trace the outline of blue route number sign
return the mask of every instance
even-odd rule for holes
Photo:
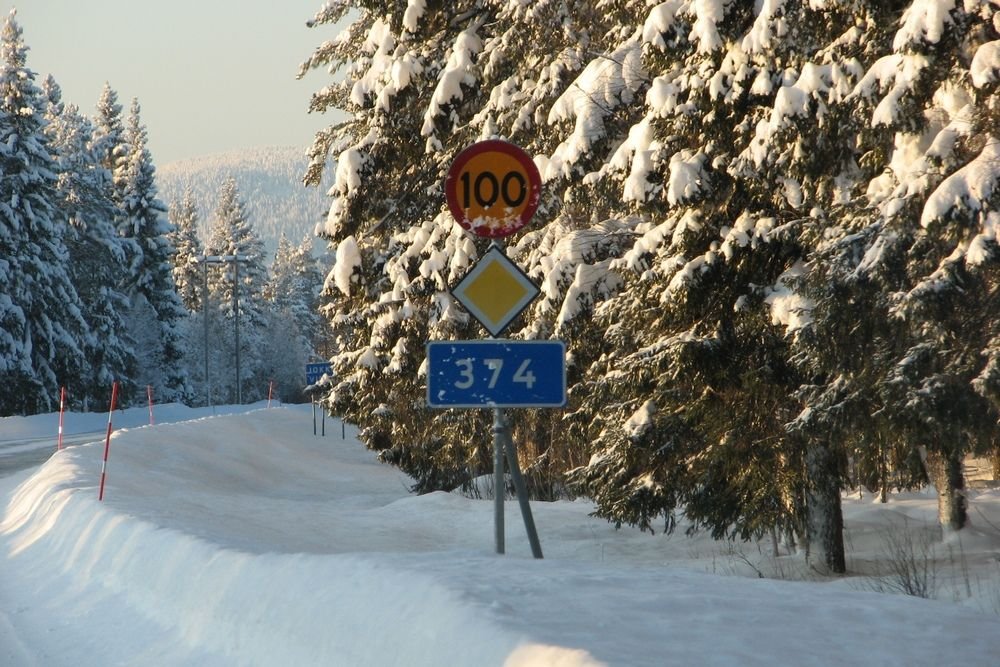
[[[480,341],[437,341],[428,343],[426,348],[428,365],[427,396],[428,406],[436,408],[457,408],[562,407],[566,401],[565,345],[562,341],[537,341],[484,340]]]

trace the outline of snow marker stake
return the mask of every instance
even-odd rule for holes
[[[149,411],[149,425],[154,425],[153,406],[153,394],[151,385],[147,385],[147,392]]]
[[[63,446],[64,418],[66,391],[65,385],[60,389],[60,407],[58,429],[57,450],[61,450]]]
[[[274,381],[270,379],[269,384],[268,399],[267,408],[270,409],[272,400],[273,392]]]
[[[113,384],[106,437],[99,490],[99,501],[103,500],[105,484],[107,464],[110,445],[110,439],[112,432],[112,418],[115,407],[119,385],[116,380]]]

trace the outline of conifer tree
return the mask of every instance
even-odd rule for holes
[[[283,234],[279,239],[269,278],[264,290],[263,295],[276,311],[284,312],[294,323],[295,329],[303,338],[307,346],[312,348],[312,342],[317,336],[321,325],[319,311],[319,293],[322,286],[322,276],[316,261],[312,255],[312,239],[306,238],[296,247]]]
[[[927,471],[938,492],[940,522],[945,529],[958,530],[967,523],[962,464],[966,453],[986,453],[994,444],[999,413],[975,391],[975,380],[982,372],[997,300],[992,274],[996,272],[995,233],[991,219],[1000,204],[1000,135],[989,119],[995,108],[997,57],[989,56],[977,67],[976,53],[994,51],[1000,27],[995,24],[996,8],[987,3],[969,2],[943,16],[925,14],[924,3],[915,2],[905,13],[893,40],[893,57],[921,60],[914,76],[913,123],[895,123],[897,147],[929,144],[918,164],[909,167],[924,173],[893,194],[903,200],[900,213],[912,213],[907,230],[912,236],[905,257],[906,283],[891,313],[906,325],[907,345],[886,383],[900,430],[926,452]]]
[[[198,232],[199,219],[192,191],[188,187],[180,201],[170,207],[169,216],[172,228],[169,238],[175,249],[173,275],[178,294],[186,309],[193,313],[202,310],[203,267],[195,261],[204,254]]]
[[[467,454],[435,433],[434,419],[442,416],[412,409],[422,395],[418,356],[426,340],[470,325],[445,294],[449,278],[460,275],[479,251],[442,209],[441,183],[450,158],[470,132],[455,133],[453,147],[441,152],[438,139],[458,105],[469,105],[460,95],[476,95],[471,58],[483,47],[478,32],[486,15],[467,1],[441,12],[395,9],[388,13],[364,7],[340,40],[323,45],[303,67],[349,66],[351,76],[314,97],[312,109],[321,110],[334,106],[351,111],[352,121],[317,136],[309,179],[316,183],[329,151],[337,155],[336,199],[324,229],[337,259],[326,280],[324,296],[338,354],[332,359],[337,382],[328,399],[346,418],[362,425],[362,439],[415,477],[420,489],[455,488],[466,474]],[[485,440],[487,424],[464,413],[439,418]],[[335,23],[355,3],[333,3],[317,14],[313,26]],[[440,267],[437,257],[464,257]],[[445,78],[450,83],[434,93]]]
[[[265,325],[263,292],[267,279],[263,242],[259,239],[248,217],[235,180],[230,177],[222,184],[206,250],[208,254],[242,258],[238,262],[230,261],[215,269],[210,269],[209,286],[212,300],[216,305],[229,330],[224,333],[230,367],[234,364],[237,354],[236,344],[237,324],[239,335],[240,381],[239,395],[245,400],[258,400],[266,395],[268,381],[263,366],[261,333]],[[231,399],[236,400],[235,385],[231,385],[235,391]]]
[[[119,224],[119,235],[136,242],[138,253],[130,258],[125,284],[131,303],[129,322],[139,359],[138,382],[140,386],[150,385],[159,400],[165,402],[187,400],[192,394],[183,364],[182,333],[179,328],[186,314],[173,280],[173,258],[175,250],[169,239],[171,228],[166,215],[166,207],[157,197],[154,163],[146,146],[147,138],[145,126],[141,124],[139,101],[133,100],[124,137],[127,150],[127,165],[121,181],[121,202],[122,218]]]
[[[135,355],[123,315],[128,309],[128,300],[118,286],[126,270],[126,258],[135,253],[128,251],[133,242],[118,236],[114,223],[119,212],[113,201],[110,174],[101,164],[92,146],[92,126],[74,105],[62,105],[59,86],[50,77],[45,84],[48,104],[46,133],[57,156],[58,208],[68,221],[66,239],[69,255],[68,269],[81,299],[83,317],[88,323],[89,334],[85,341],[84,356],[87,368],[79,386],[70,387],[70,399],[86,407],[108,406],[113,383],[117,381],[124,387],[130,387],[136,368]]]
[[[329,157],[338,165],[329,217],[322,229],[337,257],[325,281],[325,311],[337,338],[329,406],[362,426],[363,440],[418,479],[417,489],[450,488],[482,465],[483,419],[453,411],[421,412],[424,341],[479,335],[447,292],[486,245],[458,230],[443,209],[443,174],[456,152],[480,138],[507,138],[527,148],[544,177],[544,195],[533,227],[508,240],[508,252],[542,287],[542,296],[509,336],[564,339],[569,347],[570,406],[564,415],[529,412],[514,419],[515,439],[530,444],[529,470],[555,462],[613,523],[671,527],[675,509],[717,535],[748,537],[787,528],[832,572],[845,571],[840,501],[849,456],[879,485],[913,462],[914,438],[929,433],[953,455],[984,439],[992,409],[976,396],[997,397],[997,331],[989,315],[966,326],[960,313],[988,311],[995,300],[994,174],[989,119],[996,119],[995,3],[972,0],[952,9],[933,2],[716,2],[548,1],[526,4],[496,0],[429,12],[420,4],[372,8],[363,3],[329,2],[312,24],[327,25],[358,9],[341,37],[321,45],[302,70],[324,66],[345,76],[315,95],[311,109],[344,108],[352,119],[317,135],[307,181],[315,181]],[[932,285],[974,286],[966,298],[934,303]],[[970,415],[948,414],[961,401],[976,406]],[[967,118],[986,119],[974,141]],[[933,426],[921,435],[906,423]],[[565,445],[552,446],[554,427]]]
[[[289,283],[293,280],[291,269],[291,260],[292,246],[285,235],[281,234],[278,240],[268,282],[264,287],[263,295],[270,303],[283,302],[290,297]]]
[[[812,429],[834,426],[866,447],[855,453],[858,459],[873,461],[884,490],[889,472],[903,471],[902,482],[919,482],[927,470],[938,491],[941,524],[955,530],[965,523],[960,459],[967,453],[992,448],[997,414],[976,392],[976,378],[986,371],[995,288],[989,279],[997,259],[990,249],[989,183],[998,179],[991,154],[990,97],[978,91],[991,84],[973,55],[996,39],[995,12],[987,3],[972,2],[945,12],[928,11],[928,3],[917,1],[901,12],[876,4],[864,48],[866,69],[849,97],[852,117],[845,120],[857,129],[859,165],[854,181],[862,194],[837,210],[839,224],[818,246],[816,267],[804,290],[815,303],[807,360],[823,369],[826,380],[813,389]]]
[[[111,174],[114,191],[115,202],[120,206],[124,198],[123,185],[129,159],[129,149],[125,135],[125,127],[122,115],[122,107],[119,103],[117,94],[106,81],[98,101],[94,118],[94,129],[93,148],[97,154],[101,164]]]
[[[312,254],[312,240],[308,237],[298,246],[293,246],[283,234],[279,239],[269,278],[263,294],[267,304],[262,359],[263,374],[275,383],[281,400],[301,400],[302,390],[306,385],[305,367],[315,356],[314,342],[319,336],[321,321],[318,309],[322,275]]]
[[[598,325],[604,327],[602,352],[577,389],[583,408],[572,417],[585,441],[593,438],[595,457],[572,475],[596,498],[599,512],[617,523],[628,522],[652,529],[651,519],[665,515],[669,529],[675,507],[717,535],[757,536],[772,528],[816,533],[819,556],[833,571],[843,571],[843,545],[839,530],[839,471],[815,464],[804,477],[805,464],[831,449],[831,442],[802,440],[784,428],[802,407],[793,396],[801,380],[789,361],[788,341],[770,312],[781,301],[782,283],[808,251],[802,240],[824,195],[816,171],[818,149],[826,149],[825,163],[836,168],[846,160],[825,146],[805,147],[803,141],[823,133],[801,131],[811,114],[824,114],[844,88],[831,85],[837,75],[821,49],[824,35],[802,34],[827,24],[834,33],[845,20],[832,10],[826,17],[806,6],[762,6],[757,14],[748,5],[732,3],[719,14],[705,4],[682,11],[662,5],[652,10],[640,33],[646,56],[641,62],[651,79],[645,99],[647,110],[596,176],[619,187],[619,196],[639,213],[638,241],[608,267],[625,278],[624,288],[596,307]],[[777,29],[785,21],[803,28],[793,32]],[[784,104],[785,97],[798,99],[798,106]]]
[[[65,242],[66,223],[58,208],[57,169],[44,128],[45,101],[26,62],[27,46],[13,10],[5,21],[0,37],[0,145],[4,146],[0,161],[0,348],[0,380],[5,388],[0,399],[0,415],[33,414],[50,410],[58,403],[60,385],[78,385],[84,366],[83,357],[88,330],[81,303],[67,268],[69,257]]]
[[[170,206],[169,213],[171,228],[168,237],[175,250],[173,261],[173,279],[182,303],[188,312],[179,327],[183,340],[184,360],[183,364],[199,398],[208,406],[211,400],[207,362],[210,353],[206,349],[210,344],[207,327],[210,315],[208,311],[206,298],[208,265],[199,261],[204,254],[198,232],[198,215],[192,192],[189,187],[184,192],[181,200]]]
[[[540,2],[526,8],[507,2],[466,3],[435,13],[417,5],[387,13],[363,8],[341,39],[323,45],[303,67],[348,67],[345,82],[327,87],[313,99],[313,111],[336,106],[352,112],[352,121],[317,136],[309,179],[315,180],[330,150],[339,156],[334,201],[324,230],[338,259],[327,279],[326,307],[341,351],[334,359],[338,381],[329,396],[332,406],[363,425],[362,438],[417,478],[419,489],[452,488],[489,465],[489,420],[476,412],[412,412],[412,406],[423,401],[422,349],[427,340],[481,336],[474,323],[447,293],[489,244],[464,232],[443,208],[443,182],[449,163],[458,152],[480,138],[510,138],[533,152],[557,146],[559,133],[545,127],[547,109],[570,82],[569,75],[583,66],[588,51],[614,23],[588,2]],[[536,217],[539,228],[554,215],[563,198],[559,187],[548,191]],[[333,3],[317,15],[313,26],[336,21],[352,3]],[[539,235],[516,251],[526,257],[535,244],[549,243],[557,234]],[[529,43],[532,49],[531,73],[519,73]],[[593,223],[588,216],[585,223],[565,218],[567,231]],[[546,27],[546,38],[533,40],[541,26],[560,26],[554,34]],[[525,331],[528,337],[546,337],[547,332]],[[629,8],[614,8],[616,18],[628,14]],[[538,442],[538,452],[548,452],[547,442]]]

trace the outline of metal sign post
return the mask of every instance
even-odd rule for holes
[[[493,408],[494,420],[493,428],[494,480],[494,524],[495,546],[496,553],[501,554],[505,553],[504,503],[506,498],[506,487],[504,475],[504,460],[502,444],[505,428],[504,417],[500,408]]]
[[[500,433],[503,443],[503,450],[506,456],[508,467],[512,478],[533,557],[539,559],[543,558],[540,542],[537,533],[529,503],[527,488],[520,470],[516,449],[504,411],[498,408],[495,412],[495,422],[499,421],[502,427]],[[498,446],[495,441],[494,446]]]

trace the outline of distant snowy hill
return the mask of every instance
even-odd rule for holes
[[[235,179],[253,226],[265,244],[270,261],[282,232],[293,243],[298,244],[307,235],[312,236],[317,222],[325,219],[329,203],[326,193],[331,183],[325,183],[320,187],[306,187],[301,183],[308,161],[303,147],[244,148],[226,153],[157,165],[157,181],[160,199],[170,206],[182,198],[185,188],[191,187],[198,208],[202,238],[205,238],[217,204],[219,190],[224,180],[231,176]],[[318,239],[314,244],[318,255],[325,245]]]

